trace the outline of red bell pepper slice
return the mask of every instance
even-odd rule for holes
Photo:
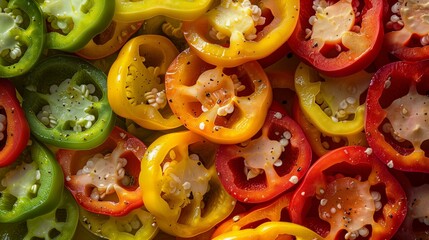
[[[336,77],[352,74],[364,69],[375,59],[382,46],[383,38],[383,29],[382,18],[384,7],[383,1],[375,0],[364,1],[360,0],[321,1],[303,0],[301,3],[301,9],[297,26],[288,41],[292,51],[307,64],[314,67],[320,72],[329,76]]]
[[[305,174],[310,166],[312,155],[311,148],[302,130],[299,126],[293,119],[286,115],[286,112],[279,103],[273,103],[269,110],[264,124],[260,132],[248,141],[233,145],[220,145],[216,155],[215,162],[219,177],[223,185],[227,192],[239,201],[243,202],[254,203],[264,202],[274,198],[283,192],[295,186]]]
[[[397,62],[386,65],[376,72],[369,87],[366,102],[367,109],[365,123],[365,129],[369,146],[373,149],[374,153],[385,163],[390,167],[404,171],[429,172],[429,148],[428,144],[429,136],[429,129],[428,125],[429,117],[429,98],[427,94],[429,90],[429,61],[422,62]]]
[[[407,199],[404,191],[397,179],[391,174],[386,166],[367,148],[359,146],[348,146],[333,150],[321,157],[311,166],[301,184],[296,190],[291,200],[290,207],[290,215],[292,222],[306,226],[327,239],[370,239],[374,240],[391,239],[405,218],[407,211]]]
[[[417,61],[424,60],[429,58],[429,38],[428,34],[429,26],[426,19],[427,15],[427,1],[407,1],[387,0],[388,6],[386,6],[387,11],[384,18],[385,29],[384,44],[385,49],[394,56],[405,61]]]
[[[124,216],[132,210],[143,206],[143,200],[141,190],[138,183],[138,179],[140,172],[140,162],[147,148],[144,143],[135,137],[118,127],[115,127],[105,142],[101,145],[95,148],[88,150],[72,150],[60,149],[57,153],[57,158],[63,170],[65,178],[65,185],[70,191],[78,203],[85,209],[91,212],[113,216]]]
[[[30,137],[30,129],[19,101],[17,97],[15,88],[9,80],[4,79],[0,79],[0,167],[3,167],[13,162],[21,153],[27,145]]]

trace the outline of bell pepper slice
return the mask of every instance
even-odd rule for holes
[[[235,231],[250,228],[255,228],[263,223],[271,221],[272,222],[290,222],[290,219],[288,211],[289,206],[292,196],[293,192],[285,192],[278,197],[271,201],[263,204],[259,204],[247,211],[234,215],[233,214],[224,221],[218,226],[216,228],[211,237],[211,239],[231,231]]]
[[[99,145],[107,138],[114,125],[115,118],[108,101],[107,96],[106,75],[100,70],[80,58],[64,55],[58,55],[47,58],[26,76],[25,84],[22,91],[23,99],[23,106],[32,134],[42,142],[61,148],[78,149],[89,149]]]
[[[65,185],[70,191],[80,206],[91,212],[113,216],[122,216],[143,205],[141,190],[138,183],[138,179],[140,172],[140,162],[146,149],[145,144],[127,132],[117,127],[115,127],[104,143],[97,147],[87,150],[77,150],[59,149],[56,154],[58,160],[63,170],[65,177]]]
[[[223,188],[218,178],[214,163],[214,157],[216,146],[202,137],[190,131],[182,131],[161,136],[149,146],[141,162],[141,171],[139,180],[143,195],[143,200],[146,208],[155,218],[160,229],[169,234],[180,237],[192,237],[207,231],[211,229],[231,213],[236,202]]]
[[[116,60],[111,67],[108,76],[108,97],[110,105],[115,113],[125,118],[132,120],[144,128],[156,130],[162,130],[176,128],[182,125],[181,121],[174,115],[167,103],[164,83],[163,79],[169,65],[179,53],[174,44],[168,38],[158,35],[140,35],[128,41],[121,50]]]
[[[74,53],[86,59],[91,59],[91,60],[104,58],[118,51],[127,41],[130,38],[138,31],[143,23],[142,21],[138,22],[125,23],[112,20],[107,28],[102,32],[98,34],[94,37],[81,49]]]
[[[8,80],[4,79],[0,79],[0,167],[4,167],[14,162],[24,149],[25,149],[30,138],[30,129],[23,110],[16,95],[16,90],[12,83]]]
[[[387,12],[385,15],[384,23],[385,35],[383,41],[385,49],[397,58],[404,61],[419,61],[429,59],[429,38],[428,34],[429,30],[429,26],[425,18],[428,8],[424,1],[398,1],[388,0],[386,6]]]
[[[78,205],[73,198],[69,191],[64,190],[59,204],[54,210],[49,213],[37,217],[32,219],[27,220],[26,224],[28,231],[24,239],[42,238],[47,239],[71,239],[77,227],[79,216],[79,209]]]
[[[307,173],[301,184],[295,191],[290,203],[290,215],[292,222],[303,225],[311,229],[327,239],[356,239],[360,238],[383,239],[391,239],[405,218],[407,211],[407,199],[404,191],[397,179],[390,173],[388,167],[381,162],[371,151],[371,149],[359,146],[345,146],[331,151],[315,161]]]
[[[189,21],[197,18],[208,10],[212,3],[212,0],[181,0],[169,1],[147,0],[115,0],[116,5],[115,16],[115,20],[126,22],[142,21],[156,16],[161,15],[177,19],[183,21]]]
[[[190,47],[196,51],[197,55],[207,62],[214,65],[222,65],[226,67],[234,67],[249,61],[261,59],[269,55],[278,49],[286,42],[293,31],[298,19],[300,3],[298,0],[261,0],[257,1],[243,0],[238,1],[232,0],[221,0],[219,4],[215,6],[196,20],[184,22],[183,29],[184,35]]]
[[[96,236],[105,239],[116,239],[127,240],[154,239],[157,235],[159,231],[155,218],[148,211],[143,208],[138,208],[133,210],[126,215],[117,217],[93,213],[80,208],[80,221],[84,228]]]
[[[219,173],[219,178],[226,191],[237,200],[242,202],[255,203],[265,202],[296,186],[304,176],[310,166],[312,158],[311,148],[303,132],[298,124],[291,118],[286,113],[279,103],[274,102],[270,108],[262,128],[255,136],[248,140],[239,144],[231,145],[220,145],[216,153],[215,167]]]
[[[325,239],[310,229],[301,225],[289,222],[284,222],[275,221],[271,222],[266,222],[253,229],[251,228],[233,231],[227,232],[216,237],[212,240],[248,240],[263,240],[280,239],[313,240],[321,240]]]
[[[113,1],[103,0],[95,1],[77,0],[73,1],[53,0],[41,0],[37,2],[44,15],[45,20],[47,24],[46,47],[50,49],[55,49],[70,52],[74,52],[84,47],[93,37],[102,32],[108,27],[113,17],[115,10],[115,4]]]
[[[15,77],[23,74],[29,71],[36,63],[41,55],[44,48],[46,29],[42,13],[37,5],[34,1],[16,0],[8,0],[0,2],[0,43],[0,77],[4,78]]]
[[[0,224],[0,238],[5,239],[19,239],[28,240],[36,238],[45,239],[54,239],[63,240],[72,239],[73,236],[78,224],[79,214],[79,209],[77,204],[71,195],[68,191],[63,191],[59,205],[55,209],[48,213],[19,223],[14,223]]]
[[[293,117],[296,122],[300,125],[309,143],[314,154],[316,159],[324,155],[330,151],[340,147],[347,146],[354,146],[354,145],[367,147],[368,145],[366,138],[365,130],[354,134],[340,135],[328,135],[323,133],[310,122],[302,111],[298,101],[295,101],[293,105]]]
[[[264,71],[258,62],[254,61],[232,68],[225,68],[221,66],[213,66],[203,61],[190,48],[179,54],[177,58],[170,64],[165,77],[166,94],[170,107],[186,128],[216,143],[229,144],[234,144],[246,141],[256,134],[262,126],[272,100],[272,92],[270,83]]]
[[[428,109],[427,104],[429,99],[426,93],[429,91],[429,61],[411,62],[406,62],[398,61],[393,63],[386,65],[378,70],[371,81],[366,100],[367,110],[365,121],[365,127],[368,143],[378,157],[390,167],[404,171],[424,172],[429,173],[429,162],[427,140],[429,139],[428,118]]]
[[[333,136],[334,135],[342,136],[350,134],[355,134],[364,130],[365,104],[361,101],[369,85],[372,75],[363,71],[343,77],[330,77],[320,74],[315,70],[304,63],[300,63],[295,73],[295,87],[301,108],[304,114],[313,125],[323,133]]]
[[[61,168],[50,151],[35,140],[32,140],[30,146],[28,146],[14,162],[6,167],[0,168],[0,223],[7,223],[18,222],[48,213],[54,209],[59,203],[64,186],[63,175]]]
[[[385,5],[384,1],[374,0],[344,0],[336,1],[322,0],[318,1],[308,0],[301,1],[302,8],[299,20],[293,33],[289,38],[288,43],[294,53],[303,61],[325,75],[333,77],[339,77],[349,75],[363,70],[370,65],[377,56],[382,47],[384,33],[382,19]]]

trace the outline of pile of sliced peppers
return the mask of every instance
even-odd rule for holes
[[[122,239],[174,239],[178,240],[225,239],[371,240],[392,239],[429,239],[429,50],[429,26],[427,1],[400,0],[188,0],[166,1],[142,0],[0,0],[0,238],[12,240],[25,239]]]

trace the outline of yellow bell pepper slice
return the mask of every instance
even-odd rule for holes
[[[144,203],[146,208],[156,219],[158,225],[161,230],[174,236],[189,238],[208,231],[228,216],[234,208],[236,200],[227,193],[220,183],[214,163],[215,150],[217,145],[190,131],[182,131],[161,136],[149,146],[141,162],[141,171],[139,179],[142,189]]]
[[[257,1],[243,0],[222,0],[219,4],[194,21],[183,22],[183,28],[184,35],[190,47],[197,52],[200,58],[209,63],[215,65],[220,65],[228,67],[234,67],[249,61],[261,59],[269,55],[278,49],[286,42],[296,26],[299,14],[300,1],[296,0],[261,0]]]
[[[304,114],[311,123],[319,130],[323,133],[332,136],[342,136],[354,134],[363,131],[365,106],[361,100],[367,89],[373,74],[363,71],[344,77],[333,78],[321,75],[314,69],[303,63],[300,63],[295,73],[295,87],[301,108]]]
[[[165,89],[163,81],[163,77],[166,72],[169,65],[174,59],[178,55],[178,51],[174,44],[167,38],[159,35],[141,35],[128,41],[121,50],[116,60],[112,65],[108,74],[108,100],[114,112],[120,116],[132,120],[136,123],[145,128],[155,130],[161,130],[177,128],[183,124],[178,119],[173,113],[169,107],[165,94]]]
[[[212,0],[165,0],[161,1],[157,0],[115,0],[116,4],[115,14],[114,19],[123,22],[131,22],[145,20],[156,16],[161,15],[185,21],[193,20],[197,18],[208,10],[212,3]]]
[[[308,240],[323,240],[324,238],[319,235],[311,230],[301,225],[296,224],[289,222],[278,222],[274,221],[264,223],[253,229],[250,228],[246,229],[239,230],[227,232],[216,237],[212,240],[264,240],[285,239]],[[291,238],[294,236],[296,238]]]

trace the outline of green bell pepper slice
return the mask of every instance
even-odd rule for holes
[[[0,0],[0,78],[7,78],[21,75],[29,71],[36,63],[41,55],[44,47],[45,41],[46,26],[40,10],[37,4],[32,0]]]
[[[79,221],[79,207],[68,190],[64,190],[59,205],[55,209],[48,213],[19,223],[14,223],[0,224],[0,239],[21,239],[25,240],[40,239],[46,239],[67,240],[72,239]]]
[[[53,210],[58,205],[64,186],[64,179],[62,170],[52,153],[45,147],[33,139],[30,145],[26,148],[14,163],[6,167],[0,168],[0,223],[6,223],[17,222],[45,214]]]
[[[112,0],[96,0],[98,1],[80,0],[67,1],[61,0],[37,0],[42,11],[44,13],[44,17],[48,25],[47,42],[47,48],[60,50],[70,52],[74,52],[81,49],[94,37],[105,30],[109,25],[113,18],[115,10],[115,2]]]
[[[47,214],[28,220],[27,219],[27,224],[28,232],[24,238],[24,240],[30,240],[36,238],[52,239],[61,240],[67,240],[72,238],[77,227],[79,220],[79,209],[78,205],[74,199],[69,191],[64,190],[59,206],[54,210]]]
[[[102,71],[80,58],[68,55],[55,55],[44,60],[32,71],[27,75],[24,81],[24,86],[21,86],[23,98],[23,107],[32,132],[39,141],[61,148],[70,149],[90,149],[101,144],[106,140],[114,126],[115,120],[115,116],[109,104],[107,97],[107,77]]]

